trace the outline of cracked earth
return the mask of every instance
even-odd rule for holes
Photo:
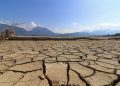
[[[80,39],[82,40],[60,41],[49,40],[39,41],[9,41],[2,41],[0,44],[0,86],[120,86],[120,41],[118,40],[84,40]]]

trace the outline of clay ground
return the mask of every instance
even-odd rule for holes
[[[22,40],[16,41],[12,41],[8,40],[0,42],[0,86],[120,86],[120,40],[89,40],[85,39],[87,40],[81,40],[57,41],[50,40],[38,41],[29,41],[31,40],[23,41]]]

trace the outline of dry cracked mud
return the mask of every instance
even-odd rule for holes
[[[91,40],[83,39],[85,40],[80,39],[82,40],[71,40],[67,41],[67,40],[62,41],[48,40],[39,41],[35,40],[34,41],[30,40],[18,41],[12,41],[8,40],[0,42],[0,86],[120,86],[120,40]]]

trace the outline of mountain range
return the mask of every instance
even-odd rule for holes
[[[16,35],[25,36],[54,36],[58,35],[58,34],[51,31],[46,28],[41,27],[37,26],[38,27],[31,28],[33,29],[29,31],[24,28],[19,27],[15,27],[16,29]],[[9,25],[5,24],[1,24],[0,22],[0,32],[1,32],[5,31],[6,27],[9,27]]]
[[[98,35],[102,35],[113,34],[116,32],[111,33],[111,32],[107,30],[108,31],[102,30],[90,32],[80,32],[68,33],[62,34],[56,33],[46,28],[40,27],[41,26],[37,26],[33,28],[31,28],[33,29],[29,31],[24,28],[18,27],[16,27],[16,35],[23,36],[64,36],[62,37],[67,36],[85,36]],[[4,31],[6,27],[9,27],[9,25],[5,24],[1,24],[0,22],[0,32]]]

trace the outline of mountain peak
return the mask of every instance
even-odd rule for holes
[[[39,29],[43,27],[40,26],[35,26],[37,27],[33,27],[33,29],[38,29],[39,27]]]

